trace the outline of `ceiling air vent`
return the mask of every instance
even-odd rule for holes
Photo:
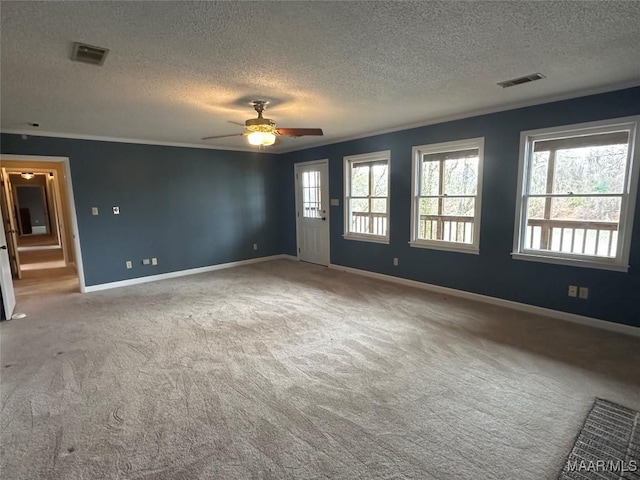
[[[105,48],[93,46],[76,42],[74,42],[72,55],[71,59],[75,61],[97,65],[103,65],[104,62],[109,50]]]
[[[535,73],[530,75],[529,75],[509,80],[497,83],[500,87],[506,88],[542,79],[547,77],[540,73]]]

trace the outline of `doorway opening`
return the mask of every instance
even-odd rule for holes
[[[68,159],[56,157],[37,157],[2,155],[0,169],[2,185],[0,197],[3,230],[6,249],[1,254],[8,254],[10,277],[6,271],[0,272],[2,283],[2,299],[6,318],[11,318],[10,305],[27,297],[56,295],[83,291],[82,267],[79,263],[79,242],[77,236],[77,224],[68,169]],[[12,290],[16,293],[14,299],[8,298]],[[12,285],[7,285],[9,278]]]

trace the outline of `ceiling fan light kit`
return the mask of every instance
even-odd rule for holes
[[[258,118],[246,120],[245,124],[248,134],[248,141],[251,145],[262,146],[269,146],[275,144],[276,132],[276,124],[272,119],[264,118],[262,114],[268,102],[259,100],[253,102],[254,108],[258,114]]]
[[[257,146],[269,146],[274,144],[277,136],[290,136],[295,137],[311,135],[318,136],[324,135],[322,129],[316,128],[277,128],[275,121],[271,119],[263,117],[263,112],[269,102],[262,100],[256,100],[251,103],[258,114],[257,118],[250,119],[246,120],[244,124],[246,129],[245,133],[205,137],[201,140],[205,140],[237,136],[246,136],[249,144]]]
[[[273,132],[252,131],[248,136],[248,141],[251,145],[260,146],[269,146],[275,143],[276,136]]]

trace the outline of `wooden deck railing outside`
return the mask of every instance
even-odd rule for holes
[[[525,248],[535,250],[544,250],[609,257],[614,257],[616,253],[618,229],[618,222],[613,222],[537,219],[528,219],[527,226]],[[454,216],[420,215],[419,238],[466,243],[471,243],[474,225],[474,217],[464,216]],[[379,235],[385,235],[387,227],[387,215],[383,213],[352,212],[352,232]]]

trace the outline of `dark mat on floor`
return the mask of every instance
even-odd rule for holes
[[[564,467],[558,478],[562,480],[640,480],[640,412],[622,406],[602,399],[597,399],[587,417]]]

